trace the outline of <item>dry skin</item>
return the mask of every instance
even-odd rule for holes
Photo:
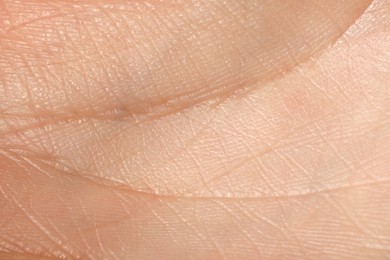
[[[387,259],[390,255],[390,0],[185,0],[0,0],[0,259],[62,258],[67,259]]]

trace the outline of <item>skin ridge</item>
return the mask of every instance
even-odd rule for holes
[[[102,120],[104,121],[133,119],[139,116],[136,121],[139,124],[145,121],[156,120],[175,113],[182,112],[190,108],[203,102],[210,102],[210,108],[215,109],[224,102],[236,98],[242,98],[258,87],[259,82],[252,82],[254,83],[243,88],[239,88],[224,95],[216,101],[211,101],[206,98],[203,101],[199,100],[180,109],[173,107],[172,110],[166,109],[154,109],[157,110],[146,114],[136,114],[132,111],[112,110],[107,113],[96,114],[91,112],[82,113],[82,112],[59,115],[53,113],[39,116],[33,116],[38,120],[33,126],[29,125],[3,132],[2,135],[22,133],[33,128],[43,128],[49,125],[68,123],[76,123],[80,120]],[[210,199],[211,198],[230,198],[227,196],[214,196],[188,195],[185,191],[181,192],[173,192],[172,196],[163,192],[138,190],[130,187],[127,184],[113,181],[108,178],[103,178],[97,182],[108,186],[112,186],[141,194],[155,196],[159,198],[190,198],[192,197]],[[280,79],[302,66],[307,65],[307,63],[312,62],[319,58],[328,50],[337,44],[337,43],[349,29],[352,26],[359,20],[361,16],[357,17],[355,21],[330,45],[314,55],[309,57],[303,62],[298,63],[287,70],[282,74],[268,81],[275,81]],[[96,179],[97,177],[79,173],[70,167],[59,162],[58,158],[49,158],[53,163],[52,167],[65,174],[72,172],[72,175],[85,177],[90,180]],[[266,199],[277,198],[280,196],[256,196],[252,197],[239,197],[234,199]],[[307,194],[292,194],[285,197],[296,196],[304,196]],[[336,187],[335,189],[342,189],[347,187]],[[315,191],[317,192],[327,192],[326,191]],[[27,119],[29,116],[24,115]],[[23,114],[18,116],[23,117]],[[11,118],[13,116],[7,115]]]
[[[293,199],[309,197],[321,194],[330,194],[334,192],[364,187],[380,185],[390,182],[390,178],[378,179],[333,187],[321,190],[318,190],[296,194],[279,195],[247,196],[240,197],[234,196],[207,196],[178,194],[166,194],[153,191],[139,190],[119,181],[112,180],[107,178],[91,175],[80,174],[71,168],[66,166],[66,170],[62,169],[58,164],[53,158],[50,159],[44,158],[44,156],[32,158],[26,158],[26,156],[9,150],[0,150],[0,159],[4,160],[4,158],[10,162],[14,162],[24,166],[26,168],[32,168],[39,171],[39,174],[45,174],[50,171],[50,174],[59,174],[85,181],[103,188],[139,197],[143,197],[155,200],[177,200],[177,199],[185,201],[206,201],[210,200],[221,201],[251,201],[255,202],[262,201],[266,202],[269,201],[281,201]]]
[[[148,120],[155,120],[173,114],[184,111],[194,106],[208,102],[210,102],[212,108],[217,106],[226,100],[234,98],[241,98],[254,90],[265,86],[271,82],[276,81],[284,77],[301,66],[309,62],[314,62],[339,41],[349,29],[366,11],[372,5],[372,0],[361,14],[360,14],[334,39],[323,46],[317,47],[308,55],[285,67],[282,71],[270,73],[266,76],[259,79],[255,78],[241,82],[232,88],[224,88],[215,90],[210,96],[210,90],[206,87],[194,92],[183,93],[178,96],[165,98],[157,102],[153,102],[144,108],[134,108],[133,106],[123,105],[120,106],[116,105],[98,111],[91,108],[86,108],[76,111],[67,111],[63,113],[55,111],[38,110],[19,114],[2,112],[4,116],[10,115],[20,117],[27,117],[32,116],[39,118],[54,117],[64,118],[66,120],[70,118],[80,119],[87,118],[97,118],[108,119],[112,118],[121,119],[126,119],[130,117],[139,116],[139,121]]]
[[[196,100],[192,103],[185,104],[181,109],[175,109],[177,106],[175,102],[187,96],[184,95],[174,98],[161,104],[159,104],[150,108],[151,112],[144,112],[137,115],[142,115],[149,119],[155,120],[175,113],[182,112],[195,106],[208,102],[210,103],[210,107],[214,109],[225,102],[231,99],[242,99],[249,95],[253,91],[259,89],[259,85],[265,88],[267,84],[280,80],[301,67],[309,64],[307,63],[315,64],[318,59],[328,51],[333,48],[356,23],[373,4],[373,0],[371,1],[364,11],[351,22],[351,24],[346,27],[345,30],[332,41],[315,51],[310,55],[294,63],[287,67],[280,73],[273,73],[269,76],[261,79],[255,79],[245,82],[244,86],[239,85],[233,89],[229,89],[226,91],[216,92],[216,95],[220,95],[220,97],[209,97],[203,92],[199,92],[191,95],[191,99]],[[131,112],[128,116],[135,116]]]
[[[119,120],[117,121],[136,118],[136,123],[141,125],[144,121],[157,120],[175,113],[182,112],[190,108],[203,102],[211,102],[210,107],[215,109],[224,102],[234,98],[242,98],[258,87],[259,82],[253,81],[253,83],[249,84],[242,88],[239,86],[235,89],[222,95],[222,97],[217,99],[217,101],[210,101],[207,97],[203,96],[203,98],[194,98],[195,101],[181,108],[171,105],[175,101],[169,101],[170,104],[165,105],[163,109],[158,106],[151,110],[154,111],[144,114],[138,114],[130,110],[119,109],[115,110],[115,108],[105,113],[96,114],[93,112],[80,112],[63,115],[49,114],[44,114],[40,116],[35,116],[33,117],[39,121],[32,126],[24,126],[21,128],[16,128],[2,133],[7,140],[7,135],[11,133],[16,134],[20,134],[33,128],[42,128],[54,124],[73,123],[79,120]],[[338,42],[338,41],[356,22],[366,12],[364,11],[361,15],[357,17],[345,31],[335,39],[332,44],[317,52],[302,62],[300,61],[290,67],[281,74],[276,73],[274,78],[270,78],[264,85],[272,81],[275,81],[284,77],[295,70],[300,66],[307,65],[308,62],[313,62],[317,59]],[[56,165],[60,164],[57,158],[50,158]],[[182,194],[175,194],[175,197],[181,196],[184,197],[189,197]],[[162,195],[157,192],[152,191],[147,193]],[[139,191],[143,193],[148,191]],[[57,167],[60,169],[63,167]]]
[[[6,185],[12,185],[18,200],[19,183],[34,184],[43,189],[45,183],[34,183],[35,174],[43,176],[52,169],[56,182],[60,184],[62,179],[69,179],[71,183],[84,183],[88,186],[99,186],[98,191],[105,190],[120,194],[105,204],[95,200],[91,201],[80,196],[80,202],[85,202],[86,216],[80,222],[54,221],[61,218],[61,213],[53,215],[45,213],[45,208],[38,207],[36,215],[48,220],[54,220],[52,224],[41,221],[48,228],[64,225],[56,239],[63,243],[63,248],[42,244],[28,245],[29,241],[36,242],[35,236],[28,233],[22,235],[23,230],[16,227],[8,228],[10,236],[3,236],[0,252],[0,259],[145,259],[181,259],[190,257],[196,259],[303,259],[386,259],[390,256],[389,223],[388,214],[389,176],[386,164],[382,165],[383,177],[362,180],[351,185],[332,185],[328,189],[293,195],[269,197],[197,197],[171,196],[139,191],[121,183],[94,176],[81,176],[78,171],[65,172],[33,156],[16,153],[15,158],[19,155],[19,164],[10,156],[4,159],[13,161],[9,171],[2,171],[2,150],[0,144],[0,199],[2,186],[8,194],[11,189]],[[374,136],[382,137],[387,144],[388,135],[364,128],[358,135],[369,137],[365,140],[374,141]],[[363,148],[367,156],[375,161],[376,157],[370,155],[382,156],[362,147],[352,147],[358,151]],[[383,118],[390,119],[388,103],[384,103],[377,106],[384,109]],[[367,117],[371,126],[387,128],[389,120],[380,125]],[[99,238],[98,231],[103,239],[104,245],[100,248],[92,242]],[[61,211],[61,203],[49,204],[56,199],[51,198],[48,206]],[[57,124],[56,117],[46,119],[48,124]],[[132,235],[141,237],[139,243],[131,241]],[[120,244],[123,240],[123,251],[118,250],[113,244]],[[87,120],[111,120],[108,118],[95,118],[91,115]],[[233,93],[228,99],[241,97],[240,93]],[[20,177],[20,181],[7,183],[7,180]],[[12,210],[13,201],[7,198],[6,202]],[[43,171],[36,171],[34,164],[42,167]],[[68,204],[77,209],[85,209],[75,204]],[[390,146],[386,145],[382,152],[390,151]],[[78,227],[83,231],[79,236],[75,231]],[[6,243],[7,239],[15,243],[14,247]],[[18,218],[11,215],[12,221],[18,223]],[[351,118],[362,116],[361,114],[350,114]],[[91,193],[90,195],[100,195],[108,193]],[[110,211],[114,207],[124,210]],[[71,117],[66,123],[75,122]],[[143,211],[139,217],[135,211]],[[72,215],[68,213],[66,217],[72,219]],[[33,164],[23,160],[23,156]],[[141,202],[132,203],[133,199]],[[108,229],[107,236],[102,236]],[[80,241],[80,237],[86,241]],[[19,253],[8,253],[14,251]]]

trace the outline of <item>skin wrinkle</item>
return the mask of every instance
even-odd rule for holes
[[[27,218],[35,227],[51,241],[57,246],[60,251],[62,251],[59,256],[61,258],[64,256],[72,256],[72,255],[67,249],[62,246],[60,241],[56,241],[56,240],[53,236],[50,231],[43,226],[40,221],[37,220],[34,216],[27,212],[27,210],[23,207],[21,203],[16,200],[11,194],[9,197],[5,191],[1,186],[0,188],[0,193],[9,201],[15,202],[13,204],[17,206],[17,207]]]
[[[387,104],[390,96],[386,85],[388,68],[380,60],[386,60],[387,46],[385,38],[375,37],[358,41],[346,34],[333,47],[326,50],[316,60],[295,68],[281,79],[273,81],[259,91],[254,90],[247,94],[234,93],[213,108],[206,102],[154,120],[148,120],[137,114],[125,120],[113,112],[105,118],[81,117],[56,117],[12,118],[12,112],[0,124],[0,165],[0,188],[4,188],[6,197],[12,197],[58,239],[81,259],[181,259],[190,257],[194,259],[304,259],[383,259],[389,255],[389,180],[387,167],[389,142]],[[60,256],[56,245],[40,233],[39,228],[26,219],[13,201],[4,197],[0,192],[0,233],[7,236],[21,248],[17,249],[0,237],[0,251],[22,251],[50,256]],[[254,163],[244,163],[242,169],[223,181],[190,197],[183,196],[180,178],[192,185],[197,185],[196,173],[208,180],[242,159],[268,147],[278,150],[264,157],[257,157]],[[262,191],[268,181],[276,192],[254,196],[250,191]],[[167,186],[165,193],[157,190],[154,181]],[[72,166],[66,172],[58,165],[61,161]],[[252,175],[264,172],[262,181]],[[378,54],[366,50],[378,47]],[[145,186],[139,186],[138,180],[144,181]]]
[[[220,200],[215,200],[218,201]]]
[[[50,167],[50,171],[63,175],[70,175],[74,178],[80,178],[86,181],[91,182],[96,185],[131,194],[143,196],[151,196],[156,199],[175,199],[188,200],[192,201],[213,199],[225,201],[233,200],[244,201],[266,201],[273,200],[271,201],[286,200],[296,198],[302,198],[318,194],[329,194],[333,192],[348,189],[353,189],[358,187],[362,187],[374,185],[379,185],[390,182],[390,179],[376,179],[359,183],[351,184],[344,186],[334,187],[332,188],[299,194],[278,195],[255,197],[244,197],[210,196],[186,196],[174,195],[160,194],[153,192],[142,191],[136,190],[123,183],[97,176],[80,175],[73,171],[63,173],[56,167],[54,168],[40,159],[38,163],[42,166],[38,166],[31,164],[30,160],[26,160],[19,154],[6,152],[6,154],[2,153],[1,156],[12,156],[12,161],[18,161],[21,166],[24,162],[42,172],[43,167]]]
[[[307,123],[301,126],[302,127],[295,128],[291,131],[289,131],[287,135],[282,137],[279,141],[272,145],[268,144],[268,148],[255,154],[249,158],[248,158],[244,160],[236,166],[232,166],[234,167],[229,169],[229,172],[234,172],[235,169],[238,168],[246,163],[250,160],[252,159],[256,159],[257,160],[259,155],[271,152],[283,146],[292,147],[297,141],[286,143],[282,140],[285,140],[290,136],[294,134],[300,130],[304,129],[313,124],[315,124],[320,117],[316,117],[309,123]],[[388,121],[384,121],[380,126],[376,127],[377,129],[388,126]],[[339,112],[335,111],[331,111],[330,115],[335,115]],[[369,129],[365,131],[368,132],[373,131],[373,129]],[[278,145],[278,144],[282,143],[282,146]],[[362,133],[361,136],[364,136],[364,133]],[[313,136],[309,137],[314,139],[314,137]],[[356,170],[360,167],[355,167]],[[300,143],[303,140],[299,140]],[[298,147],[299,143],[297,143]],[[218,178],[220,177],[215,177]]]
[[[205,93],[201,93],[201,92],[197,94],[193,94],[196,96],[190,97],[192,96],[187,93],[188,94],[183,94],[183,96],[175,98],[170,98],[167,100],[171,100],[167,103],[172,104],[173,104],[173,111],[174,113],[175,111],[174,107],[177,107],[175,99],[180,100],[185,96],[192,100],[196,100],[199,99],[199,101],[196,101],[196,103],[190,104],[189,103],[189,107],[195,104],[199,102],[203,102],[209,99]],[[162,109],[164,111],[168,111],[168,114],[173,112],[171,111],[170,113],[169,111],[171,109],[167,109],[166,108],[164,104],[164,103],[167,104],[165,100],[163,104],[157,104],[150,106],[149,106],[148,110],[156,110],[158,111]],[[142,113],[142,111],[137,111],[137,109],[135,109],[128,107],[130,108],[124,109],[130,111],[130,113]],[[257,84],[262,80],[255,79],[257,80],[253,80],[253,82],[249,84],[249,83],[246,85],[252,85],[257,83]],[[219,91],[213,93],[213,95],[217,93],[219,93]],[[158,109],[153,109],[152,107],[156,107]],[[230,91],[230,90],[227,92],[236,92],[234,91]],[[109,108],[107,109],[111,110],[114,108]],[[170,106],[172,105],[168,105],[168,108]],[[345,27],[348,28],[349,26]],[[142,56],[143,55],[139,56],[142,57]],[[92,112],[95,113],[97,112]]]
[[[76,118],[76,120],[83,118],[102,118],[100,117],[106,118],[108,117],[108,120],[111,116],[109,112],[108,116],[105,116],[106,115],[99,113],[97,116],[95,112],[88,113],[79,112],[78,110],[77,114],[69,114],[62,116],[65,118],[69,117],[70,118]],[[123,108],[119,109],[122,111],[119,115],[114,114],[114,119],[118,119],[118,117],[122,119],[125,119],[128,115],[129,111],[123,111]],[[175,111],[165,112],[165,114],[160,115],[157,117],[153,116],[152,118],[145,119],[148,120],[153,119],[157,119],[163,116],[169,115],[169,113],[173,113],[178,112],[181,110],[177,110]],[[63,117],[60,115],[51,114],[45,115],[41,113],[40,112],[40,116],[45,117],[51,117],[55,116],[58,117]],[[15,116],[21,117],[24,115],[19,114],[18,116],[17,114]],[[130,115],[133,116],[133,112],[130,112]],[[226,95],[229,96],[233,94],[231,93]],[[115,109],[111,109],[111,111],[115,111]],[[225,97],[224,100],[226,99]]]
[[[235,172],[233,171],[248,162],[254,159],[258,159],[259,156],[267,154],[273,152],[279,148],[281,148],[284,146],[291,146],[292,143],[290,143],[286,144],[282,142],[291,136],[298,131],[308,127],[308,125],[311,125],[316,123],[320,118],[321,117],[318,117],[306,124],[305,124],[300,127],[294,129],[284,136],[280,137],[280,139],[275,144],[271,145],[272,144],[267,144],[267,148],[256,153],[247,158],[236,165],[229,169],[229,172]],[[229,173],[225,173],[220,175],[213,178],[213,179],[209,180],[209,182],[212,182],[217,180],[227,175]],[[300,142],[302,141],[301,139]]]
[[[76,118],[76,120],[80,119],[91,118],[101,118],[101,117],[110,119],[110,111],[114,111],[119,109],[117,107],[113,107],[106,111],[101,112],[96,115],[96,111],[79,111],[75,114],[69,113],[65,116],[65,114],[63,117]],[[172,113],[176,113],[184,110],[182,109],[187,109],[196,104],[194,103],[179,110],[175,109],[171,111],[169,110],[161,110],[164,111],[162,114],[153,115],[154,111],[150,116],[151,111],[145,112],[147,116],[145,120],[159,119],[160,118],[168,115]],[[129,116],[133,116],[140,113],[138,112],[132,112],[122,107],[119,108],[121,112],[120,117],[123,117],[120,119],[125,119]],[[46,114],[41,112],[39,116],[46,117],[61,117],[63,116],[53,113]],[[223,102],[230,96],[235,96],[236,91],[229,91],[224,95]],[[306,60],[295,64],[301,66],[305,63],[309,61],[313,63],[313,57],[311,57]],[[257,87],[258,82],[254,81],[253,83],[249,84],[246,88],[254,89],[248,86],[253,86]],[[281,75],[285,76],[290,71],[294,71],[294,65],[292,68]],[[268,83],[271,81],[278,80],[279,76],[269,80]],[[242,92],[246,92],[247,91],[241,91],[239,95],[243,99]],[[23,114],[19,114],[18,116],[23,118]],[[158,108],[156,113],[161,113]],[[114,118],[117,119],[117,115],[114,115]],[[344,36],[341,34],[340,39]],[[266,85],[267,81],[262,84]],[[108,116],[104,115],[108,112]],[[140,112],[141,116],[144,113]],[[218,105],[221,103],[219,102],[216,104]],[[175,104],[174,107],[178,107]],[[29,116],[28,114],[25,116]],[[317,55],[320,56],[320,54]]]
[[[327,189],[308,192],[300,194],[278,195],[255,197],[239,197],[239,198],[223,196],[209,196],[211,197],[203,196],[188,196],[172,195],[160,194],[153,192],[141,191],[133,189],[127,185],[116,181],[96,176],[80,175],[79,174],[70,172],[65,174],[67,175],[71,174],[73,177],[82,178],[83,180],[90,181],[94,184],[104,187],[109,187],[115,190],[121,191],[132,194],[138,195],[142,195],[153,196],[153,198],[172,199],[199,200],[220,199],[225,200],[254,201],[260,200],[261,201],[266,201],[270,200],[274,201],[279,200],[285,200],[295,198],[300,198],[309,196],[317,194],[326,194],[346,189],[353,189],[359,187],[371,186],[380,185],[384,183],[389,183],[390,179],[376,179],[359,183],[350,184],[343,186],[335,187]],[[55,168],[51,170],[59,171]],[[50,166],[46,164],[42,165]],[[36,168],[39,170],[41,168]]]

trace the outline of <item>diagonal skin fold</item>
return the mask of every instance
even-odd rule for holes
[[[327,4],[323,1],[302,1],[298,4],[279,0],[277,1],[222,4],[217,2],[170,2],[165,5],[145,3],[118,2],[93,4],[86,1],[59,2],[55,4],[33,1],[25,2],[26,8],[21,9],[19,2],[3,1],[2,9],[3,37],[0,41],[0,48],[4,48],[1,58],[4,62],[2,95],[2,146],[53,160],[62,160],[56,166],[75,173],[124,184],[137,191],[169,196],[235,196],[247,189],[246,185],[231,193],[231,183],[221,190],[227,179],[243,174],[255,179],[250,188],[251,192],[244,191],[239,197],[293,195],[293,191],[278,188],[282,181],[275,175],[279,171],[289,171],[294,168],[306,174],[305,181],[309,194],[328,187],[309,187],[313,177],[291,153],[289,161],[278,156],[279,152],[303,141],[290,139],[326,118],[332,119],[338,112],[324,94],[309,97],[312,90],[292,96],[307,97],[301,110],[313,110],[304,122],[285,120],[286,115],[279,115],[286,99],[296,91],[282,88],[279,94],[268,95],[269,85],[282,80],[292,68],[321,53],[344,33],[366,9],[371,1],[337,1],[333,4]],[[245,113],[252,118],[253,130],[249,135],[244,125],[233,125],[224,114],[229,110]],[[276,170],[262,164],[268,157],[275,158],[288,169]],[[226,94],[249,87],[254,91],[254,96],[249,93],[227,100]],[[209,107],[207,103],[195,106],[199,96],[203,100],[212,99],[223,100]],[[240,138],[226,145],[231,136],[224,134],[224,129],[231,129]],[[166,140],[171,140],[171,151],[156,157],[154,150],[167,149]],[[243,169],[256,160],[257,177]],[[151,108],[160,101],[172,107],[177,113],[167,115],[167,106]],[[179,132],[175,138],[177,128],[184,124],[189,133]],[[219,163],[209,162],[216,155],[222,159]],[[148,116],[138,115],[144,109]],[[293,127],[286,132],[285,127],[289,124]],[[246,104],[236,107],[235,101]],[[22,76],[16,77],[15,67]],[[50,25],[55,25],[56,31],[50,30]],[[268,115],[274,115],[273,121],[269,121]],[[153,117],[157,112],[165,116]],[[126,142],[127,148],[118,147]],[[202,156],[203,150],[211,155]],[[30,16],[22,16],[27,10]],[[12,39],[19,39],[15,45]],[[257,139],[249,144],[251,138]]]
[[[246,0],[65,0],[0,0],[0,259],[98,259],[259,259],[386,259],[390,257],[390,178],[388,166],[390,161],[390,65],[390,0],[384,0]]]
[[[2,54],[0,59],[1,97],[1,109],[8,114],[47,115],[81,114],[86,116],[111,111],[123,111],[129,114],[169,111],[188,106],[253,85],[258,85],[280,75],[319,53],[338,39],[364,11],[372,1],[320,1],[304,0],[293,2],[281,0],[273,1],[249,1],[244,3],[233,1],[224,4],[212,1],[172,1],[164,5],[160,3],[115,1],[109,4],[84,1],[58,2],[31,1],[23,1],[23,6],[17,1],[2,1],[1,14],[0,49]],[[24,78],[17,77],[16,72],[23,74]]]

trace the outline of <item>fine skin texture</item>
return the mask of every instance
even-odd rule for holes
[[[94,0],[43,1],[39,0],[0,0],[0,259],[389,259],[390,253],[390,0]]]

